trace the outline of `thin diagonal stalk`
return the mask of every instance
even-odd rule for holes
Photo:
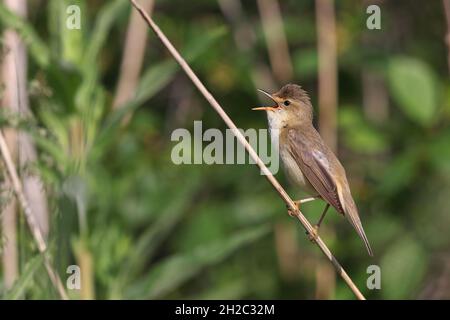
[[[67,300],[68,297],[60,278],[51,263],[47,250],[47,245],[33,213],[24,194],[23,188],[4,137],[2,132],[0,130],[0,152],[2,156],[17,199],[21,206],[33,237],[37,245],[38,250],[44,257],[44,264],[50,279],[62,299]]]
[[[134,0],[129,0],[132,4],[139,12],[164,45],[169,51],[175,60],[176,60],[193,83],[232,131],[238,140],[245,148],[255,162],[278,193],[282,199],[295,214],[302,224],[306,231],[311,235],[314,231],[313,227],[301,212],[287,193],[270,171],[265,165],[252,147],[247,141],[242,133],[238,129],[234,123],[224,110],[212,95],[206,88],[187,63],[175,48],[153,20]],[[337,260],[320,237],[317,237],[315,242],[328,259],[333,265],[337,272],[348,285],[358,299],[365,300],[365,298]]]

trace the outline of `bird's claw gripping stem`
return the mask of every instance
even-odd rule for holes
[[[286,205],[288,213],[291,217],[297,217],[297,215],[296,211],[292,210],[289,205]],[[298,211],[300,208],[300,204],[302,203],[301,200],[297,200],[299,201],[293,201]]]
[[[300,204],[316,200],[317,199],[321,197],[317,195],[317,196],[307,198],[294,201],[293,201],[296,206],[299,211],[300,209]],[[288,212],[288,214],[292,217],[297,217],[297,215],[295,211],[291,209],[289,205],[286,205]]]

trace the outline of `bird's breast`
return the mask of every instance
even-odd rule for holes
[[[305,177],[296,161],[289,152],[286,147],[285,141],[281,141],[283,135],[281,134],[283,130],[287,130],[285,129],[287,122],[287,116],[285,112],[275,111],[276,112],[268,111],[267,113],[270,132],[272,143],[279,146],[279,154],[281,159],[282,165],[287,176],[289,181],[295,186],[299,187],[304,191],[312,195],[316,195],[317,193],[309,182]]]
[[[291,183],[295,186],[299,187],[303,191],[311,195],[316,195],[317,193],[313,187],[306,178],[300,168],[296,161],[286,149],[280,146],[280,155],[285,173]]]

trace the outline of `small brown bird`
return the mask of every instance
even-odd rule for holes
[[[316,237],[318,229],[330,205],[347,218],[363,241],[370,256],[374,255],[366,236],[354,201],[352,197],[344,168],[331,150],[324,142],[313,125],[313,109],[308,95],[300,86],[293,84],[287,84],[274,94],[270,94],[262,90],[259,90],[273,100],[277,104],[273,106],[253,108],[253,110],[266,110],[272,139],[274,141],[277,131],[279,142],[279,152],[286,174],[293,184],[310,194],[323,199],[327,204],[315,228],[316,233],[312,238]],[[301,200],[294,202],[298,205],[306,201]]]

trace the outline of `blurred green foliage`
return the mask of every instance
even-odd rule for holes
[[[19,127],[31,133],[39,150],[39,160],[36,165],[48,191],[51,211],[50,243],[55,263],[65,280],[67,265],[92,263],[92,271],[85,275],[93,285],[95,298],[315,298],[315,266],[325,261],[308,241],[300,225],[288,217],[283,204],[253,165],[175,166],[170,160],[170,132],[177,127],[192,128],[193,120],[202,119],[205,127],[226,127],[202,99],[153,35],[149,37],[144,67],[135,97],[116,112],[111,107],[116,87],[130,8],[128,1],[49,0],[45,2],[31,1],[28,22],[16,17],[0,5],[0,26],[18,29],[29,49],[30,65],[28,84],[34,116]],[[376,255],[371,260],[351,227],[335,213],[327,217],[323,237],[368,298],[420,298],[424,287],[450,267],[438,263],[440,257],[448,257],[450,243],[448,197],[450,190],[450,92],[444,39],[445,23],[440,2],[430,2],[422,12],[407,0],[382,4],[383,30],[370,31],[365,28],[365,7],[352,1],[337,3],[339,57],[339,155],[347,170],[366,231]],[[216,1],[195,1],[189,7],[181,0],[156,2],[155,19],[241,128],[266,128],[265,117],[249,112],[258,99],[250,75],[256,60],[269,65],[257,8],[253,1],[242,1],[244,16],[256,33],[256,43],[246,53],[238,49],[233,37],[235,26],[228,23]],[[295,74],[294,80],[310,92],[314,105],[317,100],[317,60],[314,1],[282,1],[281,6]],[[0,289],[2,298],[57,298],[22,220],[20,236],[20,278],[11,290]],[[363,108],[362,69],[379,75],[385,85],[389,106],[387,117],[382,122],[371,119]],[[65,8],[70,4],[80,5],[83,15],[81,31],[65,29]],[[380,264],[382,272],[382,290],[366,290],[367,265]],[[338,278],[332,299],[354,298],[342,281]],[[314,222],[322,207],[320,203],[304,205],[303,210]],[[2,125],[12,124],[11,116],[2,115]],[[285,271],[285,262],[294,264],[295,271]],[[131,122],[123,127],[122,120],[131,114]],[[295,254],[288,255],[283,248],[295,248]],[[80,297],[78,291],[70,291],[72,298]],[[299,198],[299,192],[291,189],[292,197]]]

